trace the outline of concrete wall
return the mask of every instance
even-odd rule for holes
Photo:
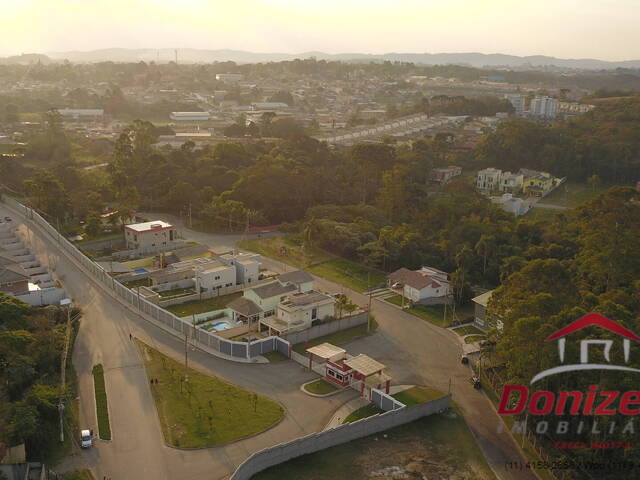
[[[422,417],[437,413],[449,407],[451,402],[451,396],[446,396],[442,398],[421,405],[393,410],[334,428],[302,437],[287,443],[264,449],[253,454],[241,464],[231,476],[229,480],[248,480],[255,474],[272,466],[280,464],[294,458],[322,450],[414,421]]]
[[[49,288],[33,292],[23,295],[18,295],[17,298],[33,306],[54,305],[59,305],[60,300],[66,298],[66,294],[64,290],[59,288]]]
[[[354,315],[313,327],[303,331],[289,334],[282,336],[293,345],[342,330],[350,328],[367,323],[367,312],[363,312],[358,314]]]

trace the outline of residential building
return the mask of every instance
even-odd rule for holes
[[[177,231],[176,227],[164,221],[157,220],[148,222],[125,225],[125,238],[127,248],[132,249],[144,248],[161,247],[170,245],[177,240]]]
[[[492,168],[485,168],[487,169],[480,170],[477,174],[476,186],[479,190],[490,191],[497,190],[499,186],[500,182],[500,178],[502,171],[498,169]]]
[[[285,285],[294,285],[299,292],[310,292],[313,288],[314,280],[312,275],[307,272],[303,270],[298,270],[294,271],[281,274],[278,278],[279,282]]]
[[[216,74],[216,80],[221,81],[227,84],[234,84],[239,82],[243,80],[244,79],[244,75],[243,74],[233,73],[223,73],[219,74]]]
[[[0,265],[0,292],[8,293],[14,295],[20,295],[30,292],[29,283],[30,277],[23,267],[16,263],[11,264]]]
[[[103,118],[104,114],[104,109],[81,109],[61,108],[63,109],[58,109],[58,113],[66,120],[70,119],[77,120],[83,119],[84,120],[97,120]]]
[[[278,304],[283,301],[291,294],[298,290],[294,285],[282,285],[278,280],[246,290],[242,293],[244,298],[253,302],[261,311],[261,317],[268,317],[276,314],[276,309]],[[228,307],[233,309],[232,304]]]
[[[539,117],[548,118],[555,118],[557,114],[558,106],[558,101],[554,98],[543,96],[537,96],[531,101],[530,110],[531,115]]]
[[[530,202],[519,198],[515,197],[510,193],[505,193],[501,196],[497,197],[491,197],[491,201],[496,204],[500,205],[502,209],[508,212],[512,213],[516,216],[521,216],[528,212],[531,206]]]
[[[193,280],[196,276],[197,270],[206,270],[210,268],[214,268],[221,265],[221,262],[214,259],[204,258],[196,258],[188,260],[172,263],[164,268],[151,272],[149,275],[152,285],[156,285],[180,282],[186,280]],[[215,281],[209,277],[206,273],[201,279],[208,285],[212,285]],[[231,285],[223,285],[226,286],[231,286],[235,283],[231,281]],[[224,276],[227,278],[228,274]]]
[[[490,290],[473,298],[471,302],[474,302],[474,323],[479,327],[486,330],[496,327],[497,329],[502,330],[504,325],[502,321],[488,315],[487,312],[487,306],[493,294],[494,290]]]
[[[236,285],[236,268],[232,265],[228,265],[218,260],[213,260],[202,266],[195,266],[195,284],[196,292],[202,292],[215,291],[225,287],[230,287]]]
[[[517,193],[522,189],[523,181],[524,177],[523,174],[519,173],[512,174],[511,172],[507,171],[505,172],[501,172],[499,179],[498,186],[498,190],[502,192]]]
[[[462,167],[452,165],[443,168],[435,168],[431,170],[430,175],[432,181],[439,183],[442,185],[446,184],[453,178],[462,174]]]
[[[511,104],[514,108],[515,114],[519,116],[523,114],[525,109],[525,99],[524,95],[520,94],[506,94],[505,97]]]
[[[542,172],[521,168],[519,173],[523,175],[523,183],[522,190],[524,194],[534,196],[543,196],[558,185],[562,181],[559,179],[554,177],[550,174],[546,172]]]
[[[256,283],[259,279],[261,262],[260,261],[260,255],[258,254],[240,252],[238,253],[230,253],[222,255],[218,258],[221,262],[234,267],[236,272],[236,285],[246,285]]]
[[[251,106],[253,110],[268,111],[273,111],[285,109],[289,108],[288,104],[281,102],[251,102]]]
[[[200,111],[196,112],[170,112],[170,119],[173,121],[200,122],[210,120],[210,112],[205,112]]]
[[[401,268],[390,274],[388,278],[388,283],[390,287],[400,289],[403,296],[412,302],[417,303],[425,303],[429,304],[448,303],[450,300],[450,295],[452,291],[451,284],[447,273],[431,267],[423,267],[418,270],[414,271],[405,268]]]
[[[269,335],[275,334],[280,335],[309,328],[318,322],[328,317],[333,317],[335,314],[335,298],[331,296],[312,290],[307,292],[297,292],[288,296],[277,305],[276,315],[265,317],[260,320],[260,330],[268,330]]]

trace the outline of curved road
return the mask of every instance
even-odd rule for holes
[[[139,353],[129,338],[130,333],[168,355],[180,360],[184,355],[181,341],[138,317],[93,283],[77,265],[65,257],[61,258],[54,242],[36,228],[30,235],[32,248],[42,261],[48,261],[74,302],[83,308],[84,313],[73,356],[80,383],[80,426],[96,429],[95,411],[91,367],[98,362],[104,364],[113,438],[111,443],[98,441],[95,448],[70,458],[63,467],[90,466],[98,480],[105,476],[114,479],[224,479],[241,462],[254,451],[322,429],[339,406],[355,396],[355,392],[347,391],[325,399],[312,398],[299,391],[300,384],[316,376],[293,362],[270,364],[241,364],[220,359],[198,351],[190,351],[190,365],[198,370],[260,393],[280,402],[286,409],[285,419],[275,427],[260,435],[218,448],[190,451],[173,449],[164,444],[148,382]],[[520,451],[508,433],[498,433],[499,418],[489,400],[469,384],[470,370],[460,364],[460,345],[454,333],[437,327],[381,301],[374,300],[372,309],[379,324],[378,333],[352,342],[347,349],[352,353],[366,353],[387,364],[396,384],[426,384],[448,392],[449,385],[455,401],[461,409],[490,465],[501,479],[536,479],[532,473],[507,470],[504,462],[522,460]],[[186,238],[216,247],[232,248],[241,236],[212,235],[187,229],[174,216],[154,215],[174,221]],[[363,307],[369,297],[316,277],[317,288],[331,292],[342,291]],[[264,259],[265,266],[274,271],[282,271],[288,267],[275,260]],[[27,229],[23,223],[20,228],[23,232]]]

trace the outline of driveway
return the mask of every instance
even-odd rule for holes
[[[114,480],[225,479],[250,454],[263,448],[321,430],[340,406],[357,395],[355,391],[348,390],[324,399],[311,397],[298,390],[301,384],[317,377],[294,362],[258,365],[229,362],[195,350],[189,352],[191,367],[267,396],[281,403],[286,411],[285,419],[267,432],[221,447],[198,450],[179,450],[165,446],[148,381],[138,350],[129,339],[129,333],[180,362],[185,353],[182,341],[151,325],[126,309],[101,289],[73,262],[61,255],[55,243],[37,229],[30,231],[31,248],[41,261],[49,264],[69,295],[84,312],[72,359],[79,377],[80,427],[97,430],[92,371],[93,364],[103,363],[113,439],[111,443],[97,440],[94,448],[77,452],[58,467],[59,471],[81,467],[90,468],[97,480],[107,476]],[[0,205],[0,215],[10,215],[24,234],[26,226],[20,223],[18,215]]]

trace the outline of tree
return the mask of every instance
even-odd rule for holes
[[[90,237],[94,238],[99,236],[101,232],[102,228],[101,219],[95,214],[91,214],[87,219],[85,227],[85,231]]]
[[[595,175],[590,176],[587,181],[588,183],[594,191],[599,187],[601,183],[601,179],[598,175],[594,174]]]

